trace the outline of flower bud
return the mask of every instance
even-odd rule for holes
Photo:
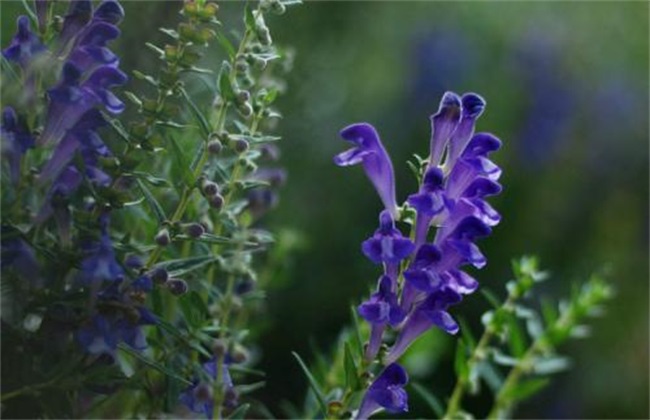
[[[187,293],[189,288],[187,282],[182,279],[176,278],[170,278],[165,284],[172,294],[179,296]]]
[[[243,117],[249,117],[252,115],[253,111],[251,104],[247,102],[243,103],[238,106],[238,110]]]
[[[204,229],[202,225],[198,223],[189,223],[185,228],[185,230],[188,236],[192,238],[199,238],[204,233]]]
[[[168,230],[165,228],[163,229],[162,229],[157,233],[155,237],[155,241],[158,245],[163,246],[167,246],[171,241],[170,235]]]
[[[233,147],[236,152],[241,153],[242,153],[248,150],[249,146],[249,142],[243,139],[238,139],[233,143]]]
[[[247,350],[242,346],[238,345],[233,350],[231,354],[232,360],[235,363],[240,364],[238,363],[243,363],[249,359],[249,354]]]
[[[207,197],[211,197],[219,193],[219,188],[217,184],[211,181],[207,180],[206,180],[202,183],[201,187],[202,193]]]
[[[130,255],[127,255],[124,262],[126,266],[130,268],[137,269],[141,268],[144,264],[142,260],[139,256],[132,254],[128,254]]]
[[[209,198],[209,203],[212,208],[219,210],[223,207],[224,203],[224,197],[219,194],[217,194]]]
[[[281,15],[285,13],[286,11],[286,6],[279,1],[273,1],[271,4],[271,11],[277,15]]]
[[[150,278],[152,279],[154,283],[160,284],[164,284],[168,280],[169,276],[167,270],[161,267],[157,267],[153,269],[153,270],[150,274]]]
[[[248,69],[248,63],[244,60],[238,60],[235,64],[235,69],[237,73],[244,74]]]
[[[214,139],[214,140],[209,141],[207,146],[209,153],[216,155],[220,153],[221,152],[223,148],[223,144],[218,139]]]
[[[216,339],[213,344],[213,352],[216,357],[218,357],[222,356],[226,354],[228,348],[228,344],[225,340],[221,339]]]
[[[250,94],[249,91],[245,90],[242,90],[237,93],[237,97],[236,99],[238,103],[242,104],[248,102],[250,98]]]

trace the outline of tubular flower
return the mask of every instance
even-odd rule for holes
[[[19,64],[24,71],[29,65],[34,56],[46,50],[45,46],[41,42],[40,38],[31,31],[29,19],[27,16],[20,16],[17,21],[18,31],[6,49],[2,50],[2,55],[8,60]]]
[[[351,125],[343,129],[340,134],[343,139],[356,146],[335,156],[334,161],[338,166],[348,166],[361,163],[367,176],[375,187],[386,209],[394,219],[397,218],[397,210],[394,174],[392,163],[374,127],[365,123]]]
[[[13,183],[17,182],[20,175],[21,159],[27,150],[34,147],[34,138],[28,128],[24,120],[17,115],[13,108],[7,107],[3,110],[2,117],[2,123],[0,127],[0,131],[2,140],[2,153],[7,162],[10,178]]]
[[[367,418],[382,407],[391,413],[400,413],[408,411],[408,396],[404,388],[408,381],[408,376],[404,368],[397,364],[393,363],[386,367],[370,386],[364,397],[357,414],[356,419],[362,420]]]
[[[396,217],[384,197],[395,197],[392,165],[374,129],[367,124],[356,124],[343,130],[342,136],[358,146],[335,157],[336,163],[343,165],[358,163],[368,164],[369,157],[375,158],[365,169],[387,206],[380,216],[380,227],[371,238],[363,242],[362,251],[373,263],[383,263],[385,275],[380,278],[377,291],[357,311],[371,326],[370,340],[365,355],[369,362],[375,360],[385,331],[391,329],[398,333],[383,362],[389,366],[368,389],[361,405],[358,418],[366,418],[380,407],[392,412],[406,411],[406,395],[402,387],[406,380],[389,382],[384,375],[406,375],[402,368],[394,364],[418,337],[434,326],[454,335],[459,331],[459,326],[448,311],[450,307],[461,302],[463,296],[475,292],[479,283],[462,269],[467,264],[481,269],[488,261],[476,244],[477,239],[488,236],[500,221],[500,214],[485,201],[487,197],[500,193],[502,188],[498,181],[502,170],[487,157],[501,147],[501,141],[489,133],[474,133],[474,126],[485,107],[485,101],[478,94],[468,93],[461,96],[448,91],[443,97],[437,113],[431,117],[432,130],[430,152],[417,193],[408,196],[407,203],[415,212],[412,236],[415,241],[406,238],[395,226]],[[433,225],[435,234],[429,234]],[[382,171],[378,167],[391,169]]]

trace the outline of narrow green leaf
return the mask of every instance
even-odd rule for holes
[[[181,172],[184,183],[188,186],[193,183],[192,174],[189,169],[189,165],[188,164],[185,156],[181,148],[174,137],[170,135],[168,137],[172,146],[174,158],[176,162],[177,167]]]
[[[184,378],[180,375],[175,373],[168,369],[164,366],[141,355],[138,351],[134,350],[127,345],[121,343],[117,346],[123,351],[151,367],[170,377],[180,381],[187,385],[192,385],[192,383]]]
[[[150,208],[151,208],[159,223],[162,224],[167,218],[164,211],[162,207],[158,202],[155,197],[142,181],[139,179],[135,179],[148,204]]]
[[[522,329],[517,319],[513,314],[508,317],[508,329],[509,333],[507,334],[508,344],[511,353],[517,358],[523,356],[526,351],[527,346],[524,334]]]
[[[236,49],[235,48],[230,41],[221,31],[217,31],[216,36],[216,38],[220,45],[225,49],[228,56],[231,60],[235,57],[236,53]]]
[[[556,373],[567,370],[571,365],[569,358],[557,356],[559,357],[548,357],[541,359],[535,360],[533,367],[533,371],[538,374],[543,375],[548,375]]]
[[[500,299],[490,290],[486,288],[481,288],[480,291],[481,293],[490,304],[496,309],[500,307],[501,306]]]
[[[161,58],[165,56],[165,52],[162,49],[155,45],[149,42],[146,42],[145,45],[147,47],[158,54]]]
[[[508,389],[504,394],[504,399],[515,401],[520,401],[528,398],[532,396],[540,391],[547,386],[550,382],[550,378],[533,378],[521,382],[515,386]]]
[[[132,102],[136,105],[141,108],[142,106],[142,102],[137,96],[137,95],[132,92],[128,91],[123,91],[124,95]]]
[[[327,413],[327,405],[319,385],[318,383],[309,370],[306,365],[301,358],[296,352],[292,352],[292,355],[295,357],[304,373],[305,374],[318,402],[323,413]]]
[[[503,384],[503,376],[489,361],[483,361],[478,363],[476,368],[479,376],[485,381],[492,392],[496,395],[501,388]]]
[[[458,377],[467,380],[469,376],[469,368],[467,364],[467,355],[464,341],[462,338],[458,340],[456,350],[454,365],[455,371]]]
[[[431,409],[437,418],[442,418],[444,414],[444,410],[443,406],[438,398],[434,394],[429,391],[423,386],[418,383],[412,383],[412,387],[420,396],[427,404]]]
[[[344,356],[345,378],[346,388],[355,391],[361,389],[361,382],[358,375],[358,369],[355,362],[348,341],[344,345]]]
[[[29,16],[31,20],[33,25],[36,26],[38,25],[38,19],[36,15],[29,4],[28,4],[27,0],[22,0],[23,7],[25,11]]]
[[[181,89],[182,95],[189,105],[193,115],[199,124],[202,131],[206,138],[211,134],[212,130],[208,121],[204,114],[201,111],[185,89]]]
[[[211,255],[205,255],[203,256],[193,257],[171,260],[165,261],[157,264],[157,267],[161,267],[166,269],[171,277],[177,277],[181,276],[212,263],[218,260],[218,257]]]
[[[199,328],[207,318],[208,314],[208,309],[198,293],[194,291],[190,291],[190,292],[178,298],[178,300],[180,307],[185,319],[190,326],[194,328]]]
[[[166,179],[154,176],[148,173],[144,172],[134,171],[133,175],[142,180],[147,182],[153,186],[158,187],[170,186],[169,182]]]
[[[175,30],[166,28],[159,28],[160,31],[165,34],[176,40],[179,39],[179,35]]]
[[[246,418],[246,414],[250,407],[250,403],[245,403],[247,404],[244,404],[239,407],[228,416],[229,419],[244,419]]]
[[[133,72],[134,76],[138,79],[143,80],[156,87],[160,86],[159,85],[159,82],[153,77],[149,75],[143,73],[137,70],[133,70]]]
[[[256,31],[256,20],[252,11],[248,4],[245,6],[244,13],[244,22],[247,30],[253,33],[257,32]]]
[[[353,321],[353,326],[354,332],[353,337],[353,341],[357,355],[360,359],[364,357],[363,352],[363,341],[361,337],[360,325],[356,308],[353,304],[350,308],[351,312],[351,316]]]
[[[251,393],[257,390],[263,388],[266,384],[265,380],[249,384],[244,384],[235,386],[235,388],[238,392],[241,395]]]
[[[235,99],[235,94],[234,89],[231,82],[230,75],[232,70],[231,66],[227,61],[223,61],[222,65],[221,70],[218,77],[218,84],[221,97],[225,101],[229,101]]]

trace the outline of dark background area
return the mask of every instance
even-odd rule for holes
[[[503,169],[504,192],[492,201],[504,220],[480,246],[490,261],[486,268],[475,274],[483,286],[500,293],[510,276],[510,259],[525,254],[536,254],[553,276],[540,288],[542,296],[559,297],[568,293],[572,281],[584,279],[593,271],[607,268],[617,292],[604,317],[593,321],[593,335],[586,340],[574,341],[563,349],[573,360],[572,370],[556,375],[553,385],[519,409],[517,416],[553,418],[648,418],[648,406],[648,2],[309,2],[269,21],[276,42],[296,49],[295,66],[287,81],[288,88],[278,104],[284,116],[279,128],[283,136],[281,164],[289,171],[289,180],[282,193],[280,205],[264,222],[280,235],[280,244],[294,250],[278,262],[263,324],[260,367],[267,372],[267,387],[256,394],[279,416],[282,399],[301,405],[307,383],[290,353],[294,349],[310,361],[314,347],[326,352],[349,320],[349,305],[364,299],[380,271],[362,256],[359,244],[375,230],[381,203],[360,168],[337,168],[331,157],[346,148],[337,131],[353,122],[367,121],[376,126],[394,162],[400,201],[417,189],[406,162],[415,153],[427,155],[429,140],[429,115],[435,112],[444,90],[479,92],[489,102],[476,130],[492,132],[502,139],[504,148],[492,157]],[[164,39],[154,28],[174,25],[178,2],[124,2],[127,16],[122,26],[123,36],[115,47],[125,70],[156,68],[157,63],[143,43]],[[453,340],[437,331],[428,334],[416,357],[407,360],[414,378],[440,395],[448,395],[452,388]],[[488,308],[485,301],[477,292],[452,312],[464,318],[480,333],[480,314]],[[12,20],[21,3],[2,1],[2,46],[15,30]],[[223,3],[220,17],[226,28],[241,28],[241,2]],[[467,399],[467,408],[481,416],[487,412],[487,395]],[[411,416],[431,416],[413,393]],[[217,66],[223,54],[216,45],[203,67]]]

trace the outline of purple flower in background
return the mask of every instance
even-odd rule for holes
[[[14,184],[18,181],[20,174],[20,169],[22,157],[28,149],[33,148],[35,143],[34,138],[29,130],[25,121],[16,114],[13,108],[7,107],[3,110],[2,117],[2,123],[0,127],[0,131],[2,138],[2,154],[8,165],[10,179]]]
[[[386,410],[390,413],[402,413],[408,411],[408,396],[404,387],[408,382],[408,376],[405,370],[398,364],[393,363],[388,365],[369,387],[365,395],[355,418],[361,420],[369,418],[373,413],[382,408]]]
[[[144,350],[147,346],[146,339],[141,327],[156,324],[157,320],[145,307],[139,304],[139,300],[133,297],[144,292],[141,288],[130,286],[123,286],[121,279],[111,284],[97,295],[96,310],[87,323],[76,332],[76,339],[83,349],[90,354],[104,354],[114,357],[118,344],[124,343],[136,350]]]
[[[39,265],[34,250],[25,240],[21,238],[21,233],[14,228],[3,226],[2,231],[0,267],[4,276],[8,272],[5,270],[12,270],[16,275],[34,285],[40,285],[41,279]]]
[[[340,132],[341,137],[356,146],[335,156],[334,161],[338,166],[349,166],[361,163],[365,172],[377,191],[386,209],[393,218],[397,218],[398,211],[396,201],[395,183],[392,163],[374,127],[366,123],[349,125]]]
[[[209,419],[213,418],[214,401],[212,393],[212,385],[208,382],[197,379],[193,381],[192,385],[185,389],[179,396],[179,401],[194,413],[202,413]],[[222,367],[221,381],[225,390],[225,397],[224,406],[233,407],[236,405],[236,395],[228,367],[230,361],[229,357],[226,357]],[[202,365],[204,373],[213,380],[216,380],[217,366],[217,362],[213,359]]]
[[[9,61],[18,63],[23,70],[27,68],[34,56],[46,50],[45,46],[41,42],[40,38],[31,31],[29,18],[26,16],[20,16],[17,21],[18,30],[8,47],[2,51],[3,56]]]
[[[104,282],[114,282],[118,283],[122,281],[124,273],[122,268],[117,261],[115,255],[112,242],[108,234],[108,216],[104,216],[100,221],[102,232],[99,243],[93,245],[88,249],[87,256],[80,264],[80,272],[77,279],[84,285],[100,284]]]

